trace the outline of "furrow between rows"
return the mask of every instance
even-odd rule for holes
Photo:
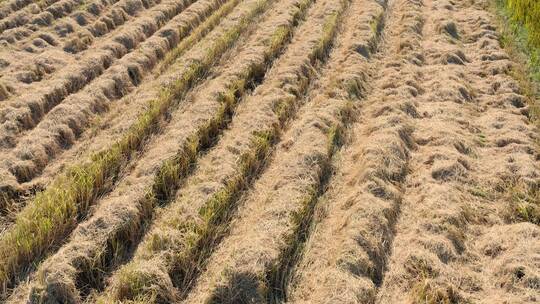
[[[256,177],[283,129],[301,103],[307,88],[318,72],[314,70],[318,60],[324,60],[332,42],[344,4],[340,5],[333,1],[321,1],[307,14],[305,23],[301,25],[287,49],[270,71],[261,86],[241,104],[229,128],[222,137],[218,145],[202,158],[193,174],[179,192],[175,201],[162,211],[135,254],[134,260],[119,270],[111,279],[111,286],[100,300],[104,303],[115,301],[140,300],[159,302],[176,301],[185,297],[198,275],[199,270],[215,245],[226,231],[227,224],[240,195]]]
[[[143,148],[146,139],[152,134],[158,132],[160,124],[170,110],[175,107],[184,96],[214,64],[235,42],[253,20],[267,9],[271,1],[253,1],[244,3],[217,28],[190,50],[171,76],[174,81],[159,91],[159,95],[150,100],[147,109],[139,115],[126,132],[110,147],[92,156],[91,161],[69,167],[65,173],[57,177],[46,190],[40,193],[17,216],[14,225],[0,237],[0,282],[4,288],[13,284],[29,263],[41,257],[55,247],[76,225],[78,221],[87,215],[90,207],[101,194],[111,187],[111,180],[114,181],[133,153]]]
[[[31,297],[44,301],[59,300],[76,301],[80,297],[81,287],[101,289],[103,285],[103,276],[129,256],[132,247],[136,245],[153,214],[156,206],[164,205],[172,197],[198,155],[211,146],[230,121],[229,117],[247,89],[264,76],[267,67],[279,54],[284,45],[288,43],[290,32],[308,6],[309,2],[281,1],[258,26],[258,30],[249,38],[244,50],[237,54],[236,59],[226,66],[222,74],[206,83],[198,89],[189,105],[184,109],[172,114],[171,123],[162,134],[148,143],[149,149],[138,161],[132,172],[121,181],[115,191],[99,204],[93,216],[78,227],[67,244],[61,248],[59,252],[45,262],[38,272],[37,283],[31,290]]]
[[[156,35],[148,40],[136,51],[124,57],[103,75],[81,92],[69,96],[62,105],[57,106],[37,127],[20,138],[20,144],[12,151],[8,153],[0,166],[4,171],[3,187],[8,198],[15,199],[26,192],[19,182],[30,181],[41,172],[57,155],[70,148],[82,134],[92,123],[92,117],[99,115],[108,109],[108,104],[112,101],[120,99],[142,83],[146,75],[153,69],[162,57],[169,61],[181,55],[217,25],[220,19],[232,11],[239,1],[208,0],[195,3],[174,19]],[[171,50],[169,54],[165,57],[167,50]]]
[[[215,234],[228,229],[222,241],[202,266],[204,271],[198,279],[195,286],[184,302],[189,303],[258,303],[287,301],[287,281],[297,256],[301,252],[306,230],[310,225],[313,208],[324,189],[332,170],[332,157],[342,144],[347,125],[354,120],[357,104],[368,90],[367,78],[368,62],[376,47],[379,33],[381,17],[384,9],[377,1],[361,0],[350,3],[333,1],[334,10],[341,13],[338,18],[342,23],[342,32],[338,32],[336,46],[331,50],[329,64],[321,71],[323,76],[300,110],[298,118],[284,134],[268,166],[249,192],[242,198],[238,213],[234,218],[230,228],[218,226],[206,233]],[[168,222],[170,235],[191,231],[185,228],[186,221],[177,221]],[[134,271],[144,272],[152,269],[160,255],[148,250],[147,255],[154,257],[145,267],[137,267]],[[153,236],[149,235],[149,249],[156,245],[162,245]],[[207,209],[203,208],[199,216],[206,216]],[[197,220],[197,209],[190,216]],[[190,256],[188,260],[197,260],[197,256]],[[171,255],[177,255],[178,251],[172,251]],[[185,209],[190,204],[184,204]],[[196,220],[193,225],[199,225]],[[179,232],[173,232],[175,227]]]

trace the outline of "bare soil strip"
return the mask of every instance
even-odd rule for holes
[[[175,18],[156,35],[146,41],[139,49],[123,58],[81,92],[71,95],[60,105],[50,112],[38,126],[20,138],[20,143],[11,151],[6,153],[0,165],[3,175],[2,187],[7,196],[15,199],[26,192],[27,188],[20,183],[30,181],[41,172],[56,156],[72,146],[87,128],[92,125],[93,117],[100,115],[110,107],[110,102],[121,98],[140,85],[152,69],[164,57],[168,60],[176,57],[163,55],[170,50],[178,56],[200,39],[218,23],[220,19],[232,10],[239,1],[235,0],[224,3],[222,0],[208,0],[197,2]]]
[[[211,256],[205,271],[198,280],[196,286],[186,299],[185,303],[257,303],[287,300],[284,296],[288,274],[297,254],[301,251],[304,227],[309,226],[313,206],[324,187],[324,181],[330,173],[332,156],[338,147],[343,130],[354,112],[354,103],[365,93],[367,62],[372,53],[378,34],[378,25],[384,8],[374,1],[353,1],[347,12],[340,18],[343,22],[342,31],[338,35],[336,46],[331,52],[329,64],[322,72],[323,77],[307,100],[307,104],[299,111],[299,117],[285,134],[268,167],[243,199],[229,233]],[[334,2],[335,10],[345,10],[347,2]],[[150,262],[146,268],[151,269],[154,263]],[[159,261],[159,253],[153,257]]]
[[[157,88],[160,95],[151,97],[148,107],[130,126],[126,133],[111,146],[105,150],[93,156],[91,161],[69,168],[66,173],[60,176],[43,192],[39,193],[33,201],[18,215],[14,224],[0,239],[0,278],[4,287],[15,279],[16,274],[24,274],[23,267],[50,250],[74,228],[78,219],[84,218],[97,198],[111,187],[111,179],[115,179],[132,154],[141,148],[149,136],[159,130],[157,128],[165,115],[178,104],[187,91],[192,88],[204,74],[219,58],[224,52],[232,46],[254,18],[263,12],[271,2],[261,1],[245,2],[228,18],[222,21],[222,25],[200,42],[187,54],[169,77],[172,81],[168,87]],[[189,138],[188,143],[192,143],[193,138]],[[213,115],[213,111],[205,114]]]
[[[218,135],[228,122],[228,118],[246,87],[264,75],[266,68],[279,53],[284,44],[289,40],[289,32],[306,7],[296,2],[286,1],[279,3],[262,23],[257,26],[258,30],[232,62],[225,66],[221,75],[202,86],[186,107],[171,115],[171,125],[167,126],[162,134],[148,143],[149,149],[137,163],[131,174],[125,177],[110,195],[100,202],[93,216],[78,227],[67,244],[43,264],[38,273],[39,285],[32,288],[31,297],[43,300],[58,299],[77,300],[80,296],[81,288],[100,288],[104,276],[111,267],[121,262],[139,240],[144,228],[152,217],[155,206],[165,204],[173,194],[181,182],[181,177],[189,172],[189,167],[196,158],[198,153],[213,143]],[[257,7],[263,2],[253,2]],[[137,190],[133,189],[131,185],[137,185]]]
[[[472,7],[470,1],[425,1],[424,14],[426,18],[424,49],[428,50],[424,72],[425,94],[416,108],[420,115],[413,136],[418,147],[411,155],[411,173],[407,181],[401,216],[398,223],[388,270],[381,288],[378,303],[409,302],[420,303],[495,303],[534,303],[538,298],[538,259],[533,256],[539,251],[540,228],[534,224],[508,222],[507,215],[510,203],[508,196],[501,193],[509,182],[519,182],[536,189],[540,174],[535,143],[536,131],[528,120],[525,100],[517,83],[507,74],[513,69],[509,58],[500,47],[491,17],[484,11],[487,1],[477,1]]]

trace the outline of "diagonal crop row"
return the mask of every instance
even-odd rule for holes
[[[341,144],[344,128],[351,119],[354,112],[353,102],[358,100],[364,93],[367,65],[365,55],[369,56],[374,49],[378,34],[369,27],[369,23],[378,19],[383,8],[374,1],[352,1],[350,12],[344,16],[344,33],[338,37],[338,44],[330,56],[330,63],[321,84],[321,91],[303,108],[299,119],[283,137],[288,140],[275,151],[278,156],[256,183],[253,191],[248,194],[230,234],[212,256],[206,271],[200,278],[196,287],[188,297],[186,303],[246,303],[279,302],[285,300],[285,281],[295,255],[299,249],[315,203],[325,186],[325,182],[330,174],[332,156]],[[356,65],[348,69],[351,59]]]
[[[60,63],[50,64],[45,69],[42,64],[43,56],[35,56],[30,53],[29,62],[22,65],[14,65],[3,74],[4,82],[9,81],[22,88],[13,93],[13,97],[3,104],[0,120],[3,126],[2,134],[6,132],[6,123],[11,122],[11,128],[18,132],[35,126],[41,117],[70,94],[79,90],[102,73],[116,61],[132,51],[174,17],[195,1],[194,0],[174,1],[167,0],[157,5],[144,14],[126,23],[112,34],[104,39],[100,39],[97,45],[78,56],[79,60],[73,62],[74,56],[65,52],[75,50],[69,45],[62,50],[60,46],[49,51],[50,54],[62,52]],[[87,31],[81,31],[74,39],[81,49],[95,41]],[[129,4],[133,5],[134,13],[145,8],[146,0],[138,0],[130,2],[120,2],[119,5],[129,6]],[[124,20],[128,19],[127,13],[122,8],[114,11]],[[53,43],[53,38],[41,36]],[[28,52],[24,51],[20,56],[28,56]],[[150,1],[151,7],[158,1]],[[73,63],[66,68],[66,63]],[[41,82],[47,80],[46,86]]]
[[[145,15],[139,15],[142,11],[151,9],[149,8],[160,3],[160,1],[143,1],[139,4],[133,6],[133,2],[125,1],[120,1],[113,6],[112,6],[109,12],[79,32],[74,32],[75,37],[68,39],[64,44],[62,49],[66,52],[76,54],[91,47],[96,38],[102,37],[116,29],[127,22],[130,16],[142,17]],[[123,16],[120,18],[116,17],[118,16]]]
[[[24,8],[26,6],[33,2],[34,1],[26,0],[22,1],[18,0],[13,0],[9,1],[7,0],[3,0],[1,1],[0,2],[0,20],[6,18],[10,14]]]
[[[249,180],[249,175],[242,174],[239,178],[234,175],[225,181],[225,189],[215,189],[213,194],[202,208],[198,212],[185,207],[196,203],[191,198],[194,193],[188,190],[189,196],[181,197],[180,202],[175,209],[166,211],[167,215],[160,226],[156,224],[156,230],[149,236],[145,245],[137,257],[141,260],[118,274],[119,286],[116,287],[120,293],[131,293],[145,289],[146,293],[166,294],[168,281],[177,287],[184,288],[189,285],[193,275],[204,263],[204,257],[210,253],[212,244],[220,239],[220,234],[227,230],[226,225],[222,218],[226,218],[230,208],[230,200],[234,200],[242,184]],[[256,167],[259,162],[254,155],[262,155],[272,138],[276,136],[271,129],[266,132],[256,132],[253,136],[254,147],[251,152],[239,157],[240,161],[235,167],[239,167],[241,171],[249,170],[253,161]],[[333,144],[339,136],[339,129],[331,128],[328,133]],[[285,111],[280,111],[282,104],[276,102],[275,114],[282,119]],[[247,299],[237,298],[233,299],[215,299],[219,302],[221,300],[226,302],[243,301],[250,301]],[[291,95],[299,92],[292,85],[289,98],[294,99]],[[329,24],[335,23],[336,19],[329,18]],[[172,279],[167,279],[167,271]],[[195,180],[200,180],[204,176],[200,176]],[[205,302],[199,299],[193,302]],[[278,95],[277,99],[286,98]],[[223,166],[220,158],[219,164]],[[250,287],[258,290],[256,286]],[[189,252],[195,250],[195,254]],[[230,294],[236,294],[235,290]]]
[[[64,77],[78,78],[72,72],[63,68],[73,62],[73,55],[68,53],[76,53],[99,41],[97,38],[129,21],[131,16],[137,15],[141,18],[149,17],[155,20],[148,20],[141,23],[139,19],[129,23],[128,30],[123,30],[109,41],[105,38],[106,45],[96,43],[99,52],[104,50],[111,49],[111,56],[108,64],[128,53],[167,22],[166,17],[170,18],[179,12],[183,8],[174,3],[167,5],[167,1],[153,9],[161,1],[147,0],[120,0],[113,5],[115,0],[103,0],[111,10],[92,23],[91,13],[78,11],[74,13],[71,20],[67,18],[58,24],[50,27],[46,30],[35,33],[25,28],[19,28],[6,32],[0,39],[15,43],[16,38],[28,37],[27,41],[12,46],[13,52],[4,59],[17,58],[2,74],[3,82],[10,86],[9,98],[16,101],[9,104],[16,107],[20,106],[16,99],[20,96],[21,92],[39,92],[39,82],[48,79],[59,70],[63,71]],[[93,11],[98,17],[101,12],[100,6],[94,5],[87,9]],[[90,72],[86,66],[86,76],[92,81],[92,73],[99,73],[104,71]],[[63,34],[54,35],[53,30]],[[28,26],[36,30],[34,24]],[[89,53],[96,53],[92,49]],[[149,10],[145,15],[144,10]],[[87,25],[82,27],[78,24]],[[54,21],[42,23],[47,24]]]
[[[255,80],[264,76],[267,67],[289,40],[289,29],[285,30],[285,23],[289,27],[294,26],[295,22],[307,7],[292,1],[284,1],[275,12],[270,14],[268,20],[260,25],[260,29],[247,44],[248,50],[240,53],[224,75],[210,81],[204,88],[213,88],[195,97],[193,105],[178,114],[173,114],[173,121],[162,136],[156,139],[160,145],[149,150],[139,162],[136,168],[98,208],[93,217],[83,223],[75,232],[70,242],[42,265],[38,272],[38,285],[33,287],[31,293],[32,297],[38,299],[79,299],[80,286],[92,286],[99,289],[101,278],[112,266],[111,261],[126,255],[130,248],[129,242],[135,242],[151,217],[156,205],[163,205],[172,197],[183,176],[189,172],[189,168],[199,153],[214,142],[221,131],[228,123],[228,117],[248,86]],[[139,191],[130,190],[126,195],[121,193],[136,181]],[[141,172],[151,172],[146,177],[140,178]],[[164,147],[168,147],[172,153],[164,153]]]
[[[64,103],[49,113],[48,118],[40,124],[33,130],[20,139],[21,143],[5,159],[1,166],[5,171],[2,184],[6,189],[2,191],[6,198],[15,199],[24,193],[24,189],[18,189],[17,185],[18,181],[27,181],[38,175],[53,158],[64,149],[68,149],[75,140],[90,124],[91,115],[96,114],[106,107],[105,103],[120,98],[130,91],[131,87],[139,85],[142,81],[144,74],[157,64],[160,54],[166,53],[174,44],[178,43],[172,51],[179,56],[201,39],[212,29],[217,25],[219,19],[231,12],[239,1],[235,0],[223,3],[223,0],[208,0],[198,2],[176,17],[172,24],[166,27],[154,37],[150,39],[137,51],[123,58],[116,67],[111,69],[82,92],[68,97]],[[0,203],[0,210],[4,209],[9,206],[8,202]],[[95,94],[96,91],[112,92],[104,95]],[[87,101],[84,105],[80,104],[81,100]],[[208,15],[208,19],[199,24]],[[31,144],[38,141],[39,145]]]
[[[101,301],[105,303],[112,301],[141,300],[156,302],[173,301],[184,296],[213,247],[226,230],[227,223],[236,201],[242,192],[254,177],[264,162],[289,117],[293,116],[310,82],[314,77],[313,66],[319,60],[324,59],[331,44],[337,27],[340,7],[329,1],[314,7],[286,51],[269,73],[264,82],[240,107],[233,119],[232,125],[216,147],[201,160],[199,167],[181,191],[176,201],[163,212],[163,217],[154,222],[154,229],[150,231],[137,252],[133,261],[119,271],[111,280],[112,285]],[[221,164],[219,170],[212,169],[217,163]],[[213,189],[202,193],[199,189]],[[286,33],[279,33],[280,37]]]
[[[14,64],[3,75],[4,80],[19,84],[24,89],[31,88],[36,91],[36,83],[49,78],[59,69],[65,73],[64,65],[56,63],[51,63],[51,67],[40,69],[40,65],[47,55],[60,54],[60,62],[72,63],[73,53],[78,53],[94,43],[94,47],[81,55],[87,56],[98,62],[103,61],[95,53],[111,52],[109,62],[120,58],[127,53],[132,50],[161,27],[195,1],[182,1],[178,2],[154,0],[140,0],[134,1],[122,0],[117,2],[97,20],[91,22],[93,18],[88,18],[89,13],[77,11],[73,15],[74,20],[65,20],[44,32],[28,37],[31,41],[21,46],[13,46],[11,49],[24,48],[15,52],[23,58],[28,58],[29,62]],[[96,39],[103,35],[113,30],[115,31],[103,39]],[[93,79],[92,72],[87,71],[87,78]],[[58,31],[63,34],[54,35],[49,32]],[[99,10],[95,8],[95,13],[100,14]],[[47,50],[46,46],[55,46]],[[21,94],[14,92],[15,97]],[[55,36],[65,36],[63,39]],[[136,14],[138,18],[131,18]],[[80,26],[79,23],[86,26]]]
[[[41,1],[34,7],[28,7],[8,13],[5,11],[7,13],[4,17],[0,18],[0,34],[6,30],[10,29],[27,24],[30,20],[30,16],[36,14],[41,13],[43,9],[47,8],[50,5],[55,3],[60,0],[52,0],[48,1]]]
[[[50,4],[40,12],[35,14],[28,12],[24,12],[18,11],[4,19],[0,23],[0,34],[7,30],[25,25],[29,23],[33,25],[31,28],[48,25],[52,23],[54,19],[63,17],[75,10],[85,2],[84,0],[62,0],[58,1],[49,1]],[[35,16],[29,17],[28,13]]]
[[[3,40],[16,47],[22,50],[33,53],[39,53],[43,52],[44,48],[52,45],[57,46],[59,40],[68,38],[73,35],[77,34],[80,29],[88,29],[94,35],[93,28],[102,28],[104,23],[105,28],[114,28],[126,21],[126,12],[132,16],[141,7],[137,6],[128,9],[125,1],[117,0],[85,0],[79,3],[78,7],[72,9],[71,13],[67,16],[59,16],[59,18],[54,18],[54,14],[48,13],[48,22],[41,22],[40,14],[27,21],[25,27],[9,25],[4,25],[7,27],[13,27],[13,29],[4,31],[0,36],[0,40]],[[35,39],[42,39],[45,43],[36,45]],[[145,1],[144,6],[147,8],[152,4]],[[11,20],[5,20],[4,23],[9,23]]]
[[[174,83],[162,90],[159,97],[151,101],[146,111],[142,113],[123,136],[109,148],[93,156],[90,162],[73,166],[60,176],[44,191],[40,193],[18,215],[12,227],[0,237],[0,285],[6,287],[11,286],[24,266],[42,256],[49,251],[75,227],[78,221],[86,216],[91,205],[110,185],[110,180],[114,179],[133,153],[141,148],[147,138],[158,130],[159,122],[182,98],[186,92],[196,84],[199,79],[238,38],[254,18],[265,11],[269,2],[265,1],[249,2],[240,15],[230,22],[228,27],[219,29],[211,40],[206,40],[201,44],[202,50],[196,49],[195,56],[186,60]]]
[[[107,107],[106,103],[119,98],[128,93],[132,87],[138,85],[146,72],[152,69],[166,51],[173,47],[185,37],[189,37],[191,42],[196,42],[203,35],[189,35],[191,30],[197,27],[204,18],[216,10],[213,16],[223,16],[232,10],[234,3],[229,3],[220,9],[223,1],[219,0],[212,1],[201,1],[191,6],[175,18],[165,27],[155,35],[146,41],[138,50],[123,58],[118,64],[103,75],[83,92],[69,96],[65,103],[49,114],[49,118],[26,136],[21,138],[22,143],[10,154],[5,155],[0,170],[1,181],[0,210],[8,209],[13,202],[27,192],[18,185],[18,181],[30,179],[39,173],[55,155],[63,149],[67,149],[74,139],[80,135],[90,122],[90,115]],[[192,45],[184,45],[176,47],[184,50]],[[208,29],[209,25],[205,22],[199,26]],[[82,100],[85,106],[81,107]]]
[[[319,207],[326,209],[315,224],[317,228],[311,228],[312,234],[295,269],[295,274],[289,281],[289,298],[293,303],[330,302],[347,302],[353,299],[361,303],[375,303],[378,289],[382,283],[396,223],[400,212],[403,194],[402,187],[409,170],[409,157],[414,146],[412,117],[416,114],[415,101],[424,92],[418,82],[418,72],[413,68],[417,65],[414,56],[407,59],[412,53],[421,51],[420,40],[423,21],[417,1],[395,1],[392,5],[383,51],[373,66],[382,66],[375,76],[374,87],[361,110],[363,121],[355,126],[349,149],[344,151],[338,173],[332,181],[333,187],[326,195],[327,204]],[[412,47],[407,47],[400,41],[408,41]]]
[[[35,1],[29,0],[3,0],[1,1],[0,2],[0,19],[4,19],[5,18],[10,14],[24,8],[29,5],[33,3]],[[51,0],[47,1],[43,1],[43,4],[40,5],[40,7],[45,7],[55,2],[54,0]]]
[[[227,14],[234,8],[238,1],[231,1],[220,7],[223,1],[202,1],[201,3],[197,3],[178,16],[177,20],[173,20],[176,24],[164,28],[155,38],[148,41],[136,52],[122,59],[115,68],[106,73],[81,93],[70,96],[63,104],[49,113],[46,120],[39,124],[36,129],[20,139],[22,144],[15,148],[14,153],[22,161],[13,163],[8,167],[15,175],[19,181],[26,181],[39,174],[46,164],[38,155],[43,155],[42,149],[46,148],[49,160],[64,149],[63,144],[66,140],[70,143],[69,137],[75,139],[88,124],[88,119],[90,115],[102,108],[103,100],[98,96],[92,96],[91,93],[97,90],[107,90],[111,83],[103,81],[108,79],[112,80],[121,79],[124,83],[119,84],[117,80],[114,88],[123,87],[129,92],[129,85],[138,86],[142,80],[144,72],[155,66],[159,60],[158,53],[166,53],[169,46],[181,39],[180,43],[173,49],[174,54],[179,55],[200,39],[217,24],[217,20]],[[26,157],[22,147],[27,151],[30,143],[37,139],[41,137],[40,146],[30,148],[33,157]],[[80,100],[89,100],[85,106],[76,111],[71,110],[69,116],[64,114],[64,109],[71,109],[80,104]],[[116,94],[110,94],[109,100],[118,99],[124,95],[121,90]],[[211,13],[210,18],[199,25],[200,20]],[[64,135],[58,125],[65,125]],[[50,122],[54,122],[55,128],[51,128]],[[75,126],[72,121],[79,121]],[[188,36],[191,29],[195,30]]]
[[[319,176],[319,184],[310,191],[310,196],[306,197],[297,210],[293,211],[289,218],[293,231],[285,236],[285,246],[281,249],[278,260],[273,262],[271,267],[267,268],[265,277],[269,290],[267,296],[268,302],[277,303],[291,301],[291,281],[297,269],[297,265],[305,254],[316,253],[306,248],[306,244],[311,235],[315,222],[316,212],[321,210],[320,204],[329,203],[330,199],[327,195],[327,185],[331,184],[334,190],[332,174],[339,175],[332,163],[335,154],[342,145],[363,147],[367,143],[357,144],[352,140],[354,134],[350,131],[351,125],[364,107],[372,88],[366,88],[373,63],[370,59],[379,50],[380,36],[386,24],[386,19],[387,2],[372,1],[368,0],[355,3],[350,10],[350,14],[358,16],[357,20],[347,22],[343,39],[342,52],[336,55],[337,65],[329,67],[327,79],[329,91],[322,91],[315,99],[327,96],[334,99],[329,103],[321,102],[317,111],[339,114],[337,123],[330,128],[327,151],[328,159],[320,165],[322,171]],[[326,295],[343,295],[339,292],[330,291]],[[319,274],[319,269],[309,275],[316,278]],[[329,302],[314,297],[311,301]],[[377,154],[381,151],[374,151],[378,156],[385,158],[386,154]],[[343,160],[340,154],[340,166]],[[368,123],[361,120],[362,125]],[[322,290],[327,286],[319,286]],[[362,100],[362,105],[357,104]]]
[[[214,13],[206,20],[199,27],[195,28],[192,34],[181,41],[178,46],[166,54],[164,58],[157,68],[157,72],[155,77],[157,77],[163,73],[176,61],[183,55],[190,45],[194,44],[195,42],[203,37],[217,25],[221,22],[221,18],[226,14],[227,14],[231,11],[233,7],[233,3],[229,3],[228,5],[225,5],[220,9],[221,13]]]
[[[126,25],[124,29],[102,41],[95,48],[84,53],[78,62],[58,71],[44,82],[39,81],[26,86],[23,95],[14,97],[3,104],[0,115],[1,128],[0,147],[5,148],[12,147],[16,144],[16,140],[13,136],[17,135],[24,131],[32,128],[52,109],[64,100],[69,95],[80,90],[110,67],[116,61],[132,51],[164,25],[172,18],[184,10],[194,0],[174,1],[169,0],[159,5],[147,14],[147,18],[137,19]]]

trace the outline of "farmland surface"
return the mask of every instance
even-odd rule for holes
[[[540,299],[540,159],[536,102],[517,75],[519,67],[500,42],[501,34],[489,0],[0,0],[0,303],[519,303],[539,303]]]

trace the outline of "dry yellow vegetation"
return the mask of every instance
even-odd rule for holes
[[[516,37],[501,30],[487,0],[0,0],[0,303],[424,303],[535,303],[540,297],[540,232],[538,214],[540,171],[535,99],[509,46],[510,39],[521,37],[533,68],[540,43],[540,4],[529,0],[498,1]]]

